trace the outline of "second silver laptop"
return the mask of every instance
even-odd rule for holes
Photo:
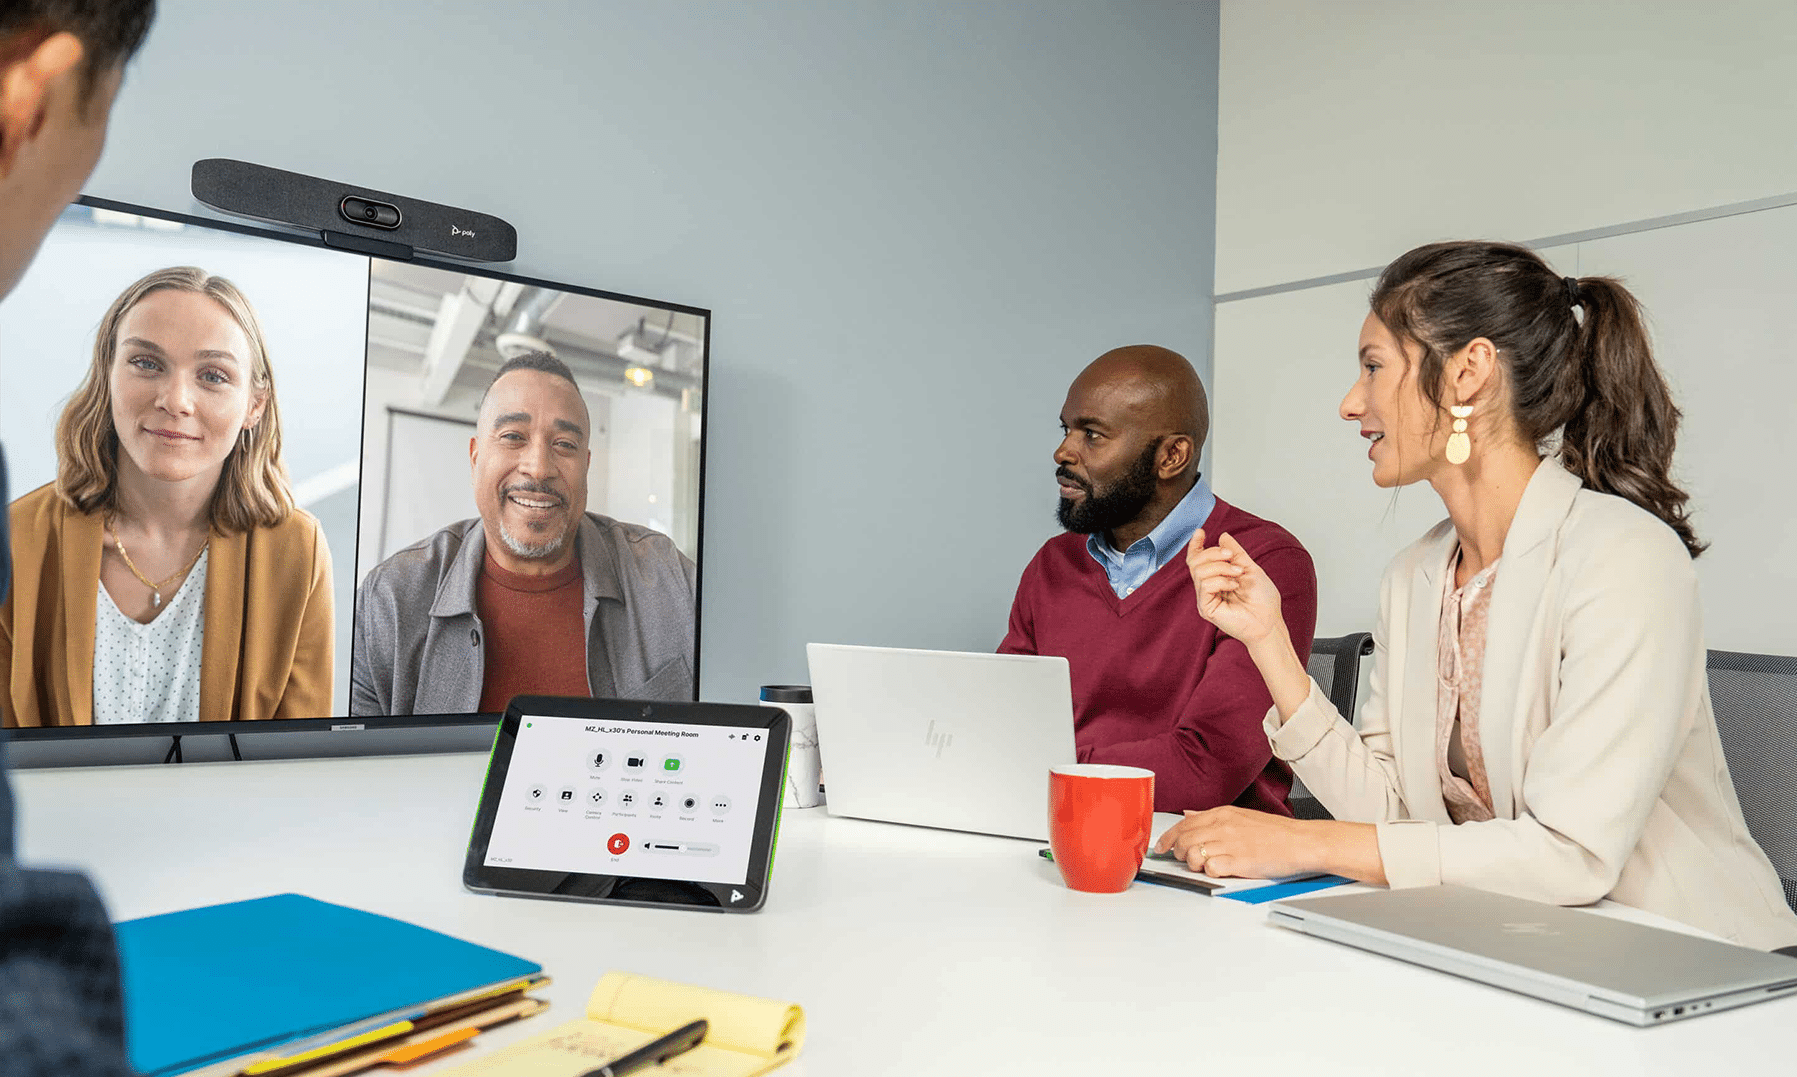
[[[1042,840],[1047,839],[1048,768],[1075,761],[1069,666],[1064,658],[813,644],[807,649],[828,809],[836,815]]]

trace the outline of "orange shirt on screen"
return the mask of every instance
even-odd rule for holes
[[[502,712],[511,698],[519,694],[588,696],[586,630],[582,607],[584,592],[580,561],[575,557],[565,568],[547,576],[525,576],[506,570],[487,551],[477,587],[477,607],[484,629],[485,672],[479,709],[483,712]]]

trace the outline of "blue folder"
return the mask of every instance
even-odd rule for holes
[[[540,965],[402,921],[293,894],[286,894],[126,921],[115,925],[123,972],[128,1048],[133,1065],[147,1077],[162,1077],[345,1026],[356,1021],[539,973]]]
[[[1335,875],[1325,875],[1262,887],[1229,892],[1218,896],[1251,904],[1258,904],[1297,896],[1319,890],[1352,883],[1355,880]]]

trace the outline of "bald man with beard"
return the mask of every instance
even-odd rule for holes
[[[1165,348],[1141,344],[1109,351],[1086,368],[1072,384],[1059,418],[1064,436],[1054,455],[1059,490],[1058,521],[1067,532],[1048,541],[1023,571],[1001,653],[1065,656],[1070,664],[1078,761],[1136,766],[1155,772],[1155,811],[1203,810],[1230,804],[1290,816],[1291,771],[1273,756],[1261,724],[1272,699],[1244,646],[1202,619],[1183,553],[1190,542],[1215,546],[1225,533],[1242,547],[1278,586],[1287,627],[1301,658],[1307,661],[1315,627],[1317,592],[1313,560],[1290,532],[1217,499],[1198,471],[1199,453],[1208,431],[1208,407],[1201,381],[1185,358]]]

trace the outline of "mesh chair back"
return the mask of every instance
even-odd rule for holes
[[[1797,658],[1711,650],[1708,656],[1709,689],[1722,746],[1749,831],[1774,865],[1781,880],[1787,904],[1797,911]]]
[[[1339,637],[1315,639],[1307,670],[1327,692],[1333,705],[1350,723],[1354,722],[1361,658],[1372,653],[1373,643],[1371,633],[1355,633]]]
[[[1350,723],[1354,722],[1361,658],[1372,652],[1373,644],[1370,633],[1355,633],[1339,637],[1315,639],[1306,670],[1327,692],[1333,705]],[[1290,801],[1298,818],[1327,819],[1332,816],[1299,785],[1296,784]]]

